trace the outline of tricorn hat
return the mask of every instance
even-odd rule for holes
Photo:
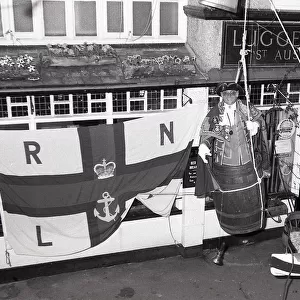
[[[239,91],[239,94],[244,94],[244,90],[243,89],[239,84],[235,83],[223,83],[218,86],[217,85],[216,91],[216,95],[217,93],[220,97],[221,96],[221,92],[223,92],[227,90],[232,90]]]

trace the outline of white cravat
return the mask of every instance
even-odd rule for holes
[[[224,103],[224,114],[222,122],[220,122],[220,125],[225,126],[223,125],[233,126],[235,122],[235,118],[236,102],[234,104],[230,105]]]

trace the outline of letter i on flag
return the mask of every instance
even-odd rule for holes
[[[0,131],[2,144],[0,150],[0,186],[3,220],[6,230],[5,239],[17,254],[40,256],[52,256],[72,254],[96,246],[113,234],[120,225],[128,208],[125,203],[139,194],[144,195],[149,192],[163,190],[172,180],[181,178],[187,162],[194,137],[202,121],[200,107],[194,106],[178,110],[149,116],[122,123],[78,128],[50,129],[30,131]],[[160,197],[153,197],[152,209],[155,206],[155,199]],[[150,203],[150,196],[145,203]],[[178,183],[174,187],[178,191]]]

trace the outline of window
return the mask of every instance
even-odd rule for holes
[[[127,110],[127,101],[126,92],[115,92],[117,93],[113,93],[113,111],[116,112],[126,112]]]
[[[178,3],[168,2],[164,3],[161,3],[160,6],[161,6],[160,13],[160,35],[177,35],[178,33]]]
[[[66,34],[66,19],[65,4],[64,2],[52,1],[43,1],[43,8],[44,24],[45,36],[65,36]]]
[[[124,19],[123,6],[123,2],[121,1],[107,1],[107,32],[124,32]]]
[[[125,0],[81,0],[1,0],[2,10],[0,16],[0,36],[4,37],[3,31],[10,30],[16,39],[22,43],[23,37],[28,42],[36,41],[40,43],[41,39],[45,43],[62,43],[60,37],[66,37],[65,42],[76,40],[75,41],[105,43],[145,43],[150,42],[161,43],[186,43],[187,19],[182,6],[187,4],[188,0]]]
[[[160,110],[161,106],[161,95],[160,90],[151,90],[153,91],[149,91],[148,94],[147,109],[150,110]]]
[[[57,115],[63,115],[70,114],[71,110],[70,109],[70,104],[69,95],[61,94],[57,94],[59,95],[54,95],[52,96],[54,101],[53,105],[54,109],[54,114]]]
[[[261,84],[263,83],[254,83],[249,86],[249,95],[250,101],[253,105],[260,106],[263,110],[263,106],[268,107],[275,105],[286,105],[290,102],[294,104],[300,104],[300,84],[296,82],[286,83],[282,84],[276,83]],[[219,103],[220,98],[215,92],[216,86],[209,88],[208,100],[209,108],[211,108]],[[244,96],[241,98],[245,98]]]
[[[14,26],[15,32],[32,32],[33,30],[33,20],[32,9],[33,9],[31,0],[13,0],[13,8]]]
[[[177,99],[178,101],[177,94],[177,89],[171,89],[167,90],[164,90],[163,94],[164,96],[163,108],[166,109],[176,109],[177,107]]]
[[[110,29],[113,26],[108,27],[107,34],[114,32],[116,37],[126,39],[126,43],[135,42],[141,42],[155,39],[156,42],[172,40],[177,41],[181,40],[185,42],[186,36],[186,23],[187,21],[183,11],[183,5],[187,4],[187,1],[183,0],[128,0],[125,7],[122,5],[123,1],[107,1],[107,15],[108,23],[112,16],[116,17],[118,21],[115,24],[114,31]],[[118,33],[116,30],[120,29]]]
[[[152,35],[152,3],[150,2],[144,2],[134,1],[133,4],[133,35],[136,36]]]
[[[19,117],[28,116],[29,98],[30,97],[24,96],[12,96],[7,99],[11,107],[11,116],[14,117]]]
[[[87,94],[73,94],[73,110],[74,114],[80,114],[87,113],[88,111],[88,107]]]
[[[96,2],[94,1],[75,1],[75,30],[76,36],[96,36],[97,34],[96,23]]]
[[[143,111],[145,110],[144,103],[145,105],[145,100],[146,92],[144,91],[131,91],[130,94],[130,111]]]
[[[29,129],[38,128],[48,128],[50,123],[61,122],[70,122],[69,126],[73,126],[78,121],[83,121],[100,122],[111,124],[117,120],[121,120],[139,118],[144,116],[149,112],[157,112],[165,110],[176,109],[182,107],[182,89],[170,89],[139,90],[135,90],[112,92],[105,92],[96,90],[89,92],[83,90],[72,93],[64,92],[54,94],[38,93],[31,95],[14,94],[0,97],[0,125],[29,122],[31,124]],[[45,124],[40,127],[37,124]],[[59,121],[55,118],[58,117]]]
[[[43,116],[50,115],[51,113],[50,96],[34,96],[34,100],[35,106],[36,116]]]
[[[91,101],[90,99],[91,107],[91,113],[97,113],[106,112],[107,110],[106,101],[106,97],[105,93],[92,93],[91,96]]]

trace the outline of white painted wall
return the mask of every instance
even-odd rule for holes
[[[16,267],[26,266],[44,263],[74,259],[101,255],[148,248],[170,245],[174,244],[173,236],[178,243],[181,243],[182,237],[181,238],[182,216],[180,215],[175,215],[170,217],[170,227],[168,218],[164,217],[154,218],[132,221],[123,222],[119,228],[113,235],[99,245],[84,251],[74,254],[65,256],[45,257],[28,256],[15,254],[12,249],[8,250],[10,258],[11,267]],[[0,239],[0,269],[8,269],[10,266],[6,263],[5,250],[5,242],[3,236]],[[173,232],[171,236],[170,230]]]

